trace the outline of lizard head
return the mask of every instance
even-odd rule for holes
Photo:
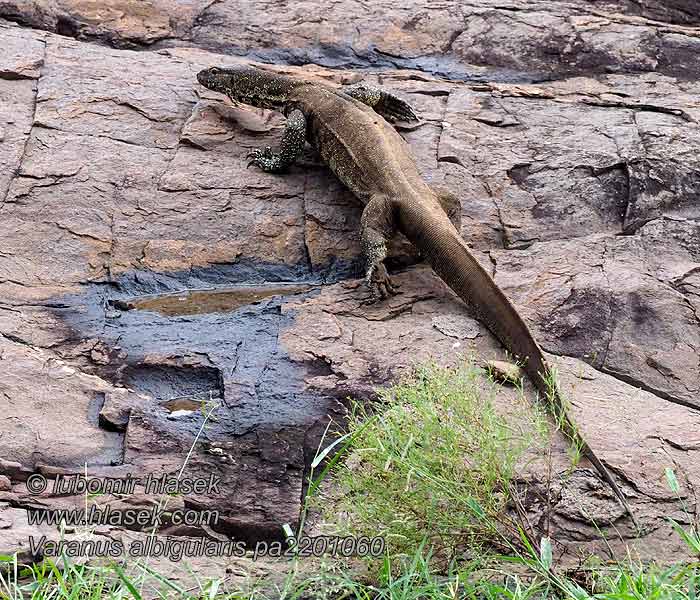
[[[228,95],[233,101],[264,108],[279,108],[283,106],[287,99],[290,90],[301,82],[284,76],[254,68],[240,66],[242,67],[224,68],[213,67],[200,71],[197,75],[198,82],[206,88]]]

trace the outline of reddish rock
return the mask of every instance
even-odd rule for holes
[[[685,0],[656,3],[640,1],[494,3],[364,6],[336,2],[321,19],[308,2],[264,10],[228,0],[217,2],[36,2],[0,1],[0,15],[34,30],[0,22],[0,239],[0,472],[15,484],[0,493],[1,554],[25,549],[29,529],[20,507],[77,507],[83,497],[30,496],[22,483],[32,472],[54,477],[88,471],[98,477],[177,473],[221,477],[222,491],[179,499],[183,507],[221,512],[221,523],[208,529],[167,526],[171,534],[231,535],[248,541],[281,536],[281,524],[297,520],[305,477],[330,416],[341,422],[346,396],[366,399],[428,357],[449,365],[474,352],[478,360],[505,358],[502,348],[423,264],[405,269],[419,259],[398,239],[391,259],[402,294],[370,307],[359,275],[358,202],[309,154],[283,178],[245,168],[245,154],[279,139],[284,119],[266,111],[237,107],[195,84],[196,71],[212,64],[236,64],[251,58],[278,63],[272,69],[337,85],[365,79],[400,92],[416,107],[424,121],[403,131],[426,178],[462,198],[463,236],[530,324],[544,349],[558,355],[559,374],[585,438],[621,480],[647,533],[633,551],[671,559],[684,551],[663,520],[682,509],[663,481],[664,468],[676,468],[686,509],[696,512],[697,454],[700,251],[698,196],[697,18]],[[551,531],[562,551],[601,548],[591,516],[619,530],[618,549],[636,535],[607,488],[585,462],[571,470],[565,441],[554,438]],[[301,294],[266,297],[232,311],[211,306],[178,314],[157,310],[159,293],[281,281],[307,281],[316,287]],[[522,482],[544,493],[542,460],[522,470]],[[168,401],[186,402],[190,414],[171,419]],[[520,400],[504,387],[496,399],[505,408]],[[540,523],[545,507],[532,500],[531,523]],[[140,491],[130,501],[142,507],[154,500]],[[133,309],[134,299],[149,295],[148,310]],[[331,70],[305,63],[366,69]],[[143,534],[112,530],[116,537]]]

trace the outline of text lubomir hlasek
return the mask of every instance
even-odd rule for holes
[[[124,478],[109,478],[85,477],[79,474],[65,475],[57,475],[53,482],[52,493],[57,494],[133,494],[137,486],[143,487],[143,493],[147,495],[172,494],[196,494],[207,495],[220,493],[221,478],[213,474],[203,478],[178,477],[174,475],[163,475],[159,477],[149,474],[144,478],[132,477],[130,473]]]

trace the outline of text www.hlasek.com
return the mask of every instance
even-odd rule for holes
[[[108,504],[103,507],[94,505],[87,510],[65,509],[54,509],[50,510],[32,509],[27,509],[27,517],[29,525],[53,525],[57,526],[63,523],[67,525],[104,525],[128,527],[133,526],[161,526],[165,520],[168,524],[193,526],[216,525],[219,521],[219,512],[214,510],[183,510],[179,509],[165,510],[156,506],[146,509],[132,509],[116,510]]]

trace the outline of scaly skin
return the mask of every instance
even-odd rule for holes
[[[227,94],[235,102],[281,110],[289,119],[280,148],[276,153],[270,147],[252,152],[250,164],[269,172],[282,172],[295,161],[308,140],[334,173],[365,205],[361,221],[361,242],[367,265],[366,278],[374,299],[385,298],[396,292],[384,265],[387,242],[398,230],[415,244],[441,278],[477,315],[506,348],[524,362],[524,369],[540,392],[550,400],[551,407],[563,430],[592,463],[614,492],[636,526],[636,522],[624,495],[608,470],[581,436],[569,415],[557,385],[552,388],[545,381],[554,379],[547,361],[527,326],[512,304],[471,253],[459,232],[460,203],[454,196],[431,187],[422,178],[406,143],[386,120],[416,120],[411,107],[390,93],[364,85],[336,89],[320,84],[278,75],[257,69],[245,67],[232,69],[208,68],[198,74],[198,81],[207,88]]]

